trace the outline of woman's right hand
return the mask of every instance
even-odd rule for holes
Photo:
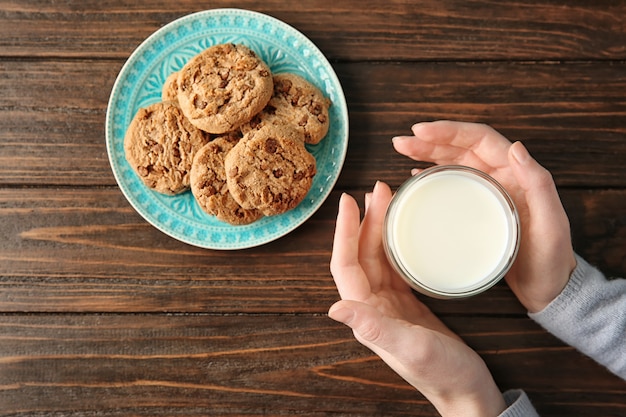
[[[469,166],[486,172],[502,184],[514,200],[519,213],[522,233],[519,252],[515,262],[506,277],[506,281],[521,303],[531,312],[540,311],[559,295],[567,283],[576,263],[571,241],[569,221],[562,205],[551,174],[534,160],[520,142],[512,143],[491,127],[481,124],[447,121],[417,123],[412,128],[413,136],[400,136],[393,138],[394,147],[398,152],[415,160],[435,163],[440,165],[455,164]]]

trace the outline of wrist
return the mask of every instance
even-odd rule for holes
[[[569,261],[561,263],[562,266],[557,270],[549,272],[545,275],[550,278],[545,280],[545,284],[541,286],[536,294],[529,296],[524,301],[522,295],[517,296],[530,313],[536,313],[543,310],[561,294],[568,283],[573,272],[577,265],[576,259],[572,251],[572,255]]]
[[[465,398],[455,398],[450,401],[439,401],[433,404],[442,417],[455,417],[459,416],[468,417],[495,417],[500,415],[506,410],[507,406],[503,396],[497,389],[487,395],[483,393]]]
[[[492,378],[488,378],[478,387],[473,391],[465,393],[453,392],[448,395],[441,395],[429,399],[441,415],[443,417],[454,417],[458,416],[469,417],[496,417],[506,410],[507,406],[503,395],[498,388]]]

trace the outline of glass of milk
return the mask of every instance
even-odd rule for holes
[[[397,190],[388,208],[384,224],[383,241],[387,257],[394,268],[412,288],[426,295],[444,299],[466,297],[485,291],[504,277],[516,257],[520,240],[520,227],[518,213],[510,196],[497,181],[484,172],[466,166],[448,165],[429,168],[408,180]]]

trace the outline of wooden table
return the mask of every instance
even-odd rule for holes
[[[327,416],[436,416],[430,404],[351,337],[350,330],[326,318],[327,308],[339,298],[328,269],[338,196],[347,191],[360,199],[380,179],[397,188],[415,164],[392,151],[390,137],[407,133],[414,122],[444,118],[489,123],[512,140],[522,140],[540,162],[552,171],[570,218],[576,251],[610,275],[626,276],[626,2],[587,0],[509,2],[462,0],[385,1],[355,0],[295,2],[157,0],[140,5],[129,1],[0,1],[0,364],[0,413],[5,416]],[[260,11],[282,20],[306,34],[329,58],[344,88],[350,113],[350,143],[344,169],[330,197],[310,220],[287,236],[260,247],[238,251],[213,251],[186,245],[156,230],[132,209],[115,182],[106,154],[104,128],[107,100],[118,72],[135,47],[159,27],[190,12],[219,7],[237,7]],[[626,383],[549,335],[528,318],[504,282],[481,296],[461,301],[422,300],[484,357],[501,389],[524,388],[543,416],[626,416]]]

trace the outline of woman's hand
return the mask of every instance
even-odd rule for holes
[[[446,121],[415,124],[412,128],[414,136],[404,136],[393,138],[393,145],[398,152],[415,160],[433,162],[440,165],[455,164],[470,166],[488,173],[503,185],[515,202],[520,216],[522,232],[520,248],[516,261],[506,277],[506,281],[521,303],[531,312],[540,311],[561,292],[576,264],[571,242],[569,222],[550,173],[536,162],[519,142],[513,144],[495,130],[485,125]]]
[[[391,191],[385,183],[377,183],[372,194],[366,195],[366,207],[364,219],[361,224],[359,207],[353,198],[345,194],[341,197],[335,233],[331,266],[331,271],[342,300],[333,305],[328,312],[330,317],[351,327],[357,340],[377,354],[395,371],[424,395],[443,416],[498,416],[506,407],[503,398],[483,360],[424,306],[414,295],[408,286],[394,271],[386,259],[382,244],[383,223],[386,210],[391,198]]]

